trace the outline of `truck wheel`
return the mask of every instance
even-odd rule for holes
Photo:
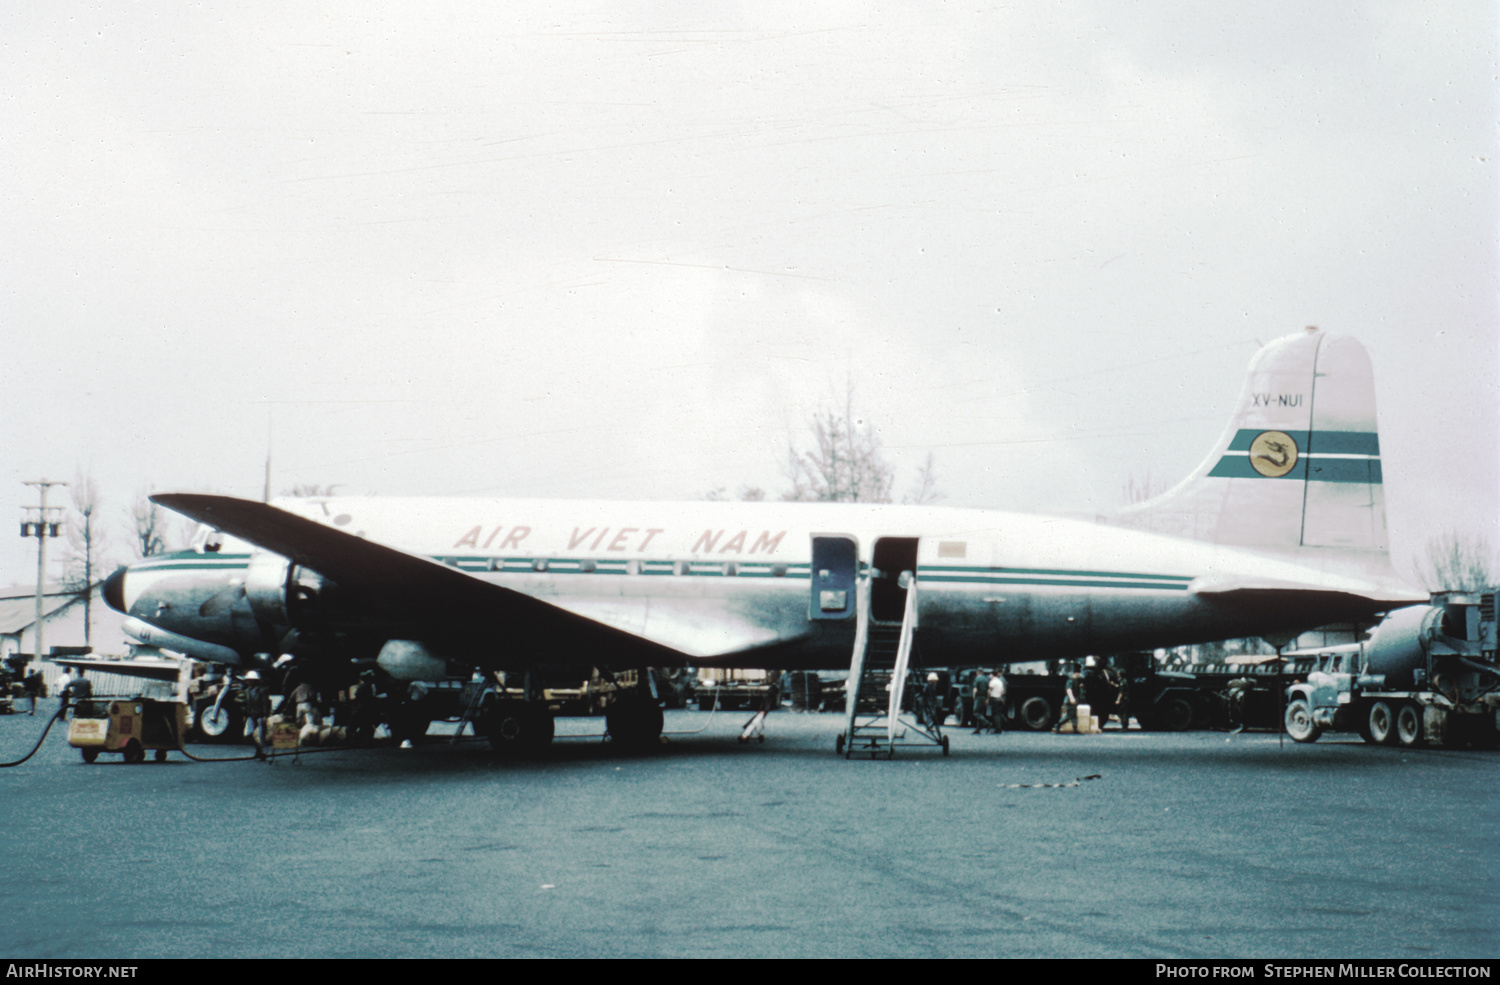
[[[80,749],[81,756],[84,762],[92,764],[97,760],[98,754],[98,748],[86,747]]]
[[[1374,743],[1382,745],[1392,744],[1396,740],[1395,717],[1389,704],[1383,701],[1376,701],[1370,707],[1368,717],[1368,727],[1371,738]]]
[[[166,762],[168,758],[168,750],[164,748],[155,750],[154,755],[154,761],[158,763]]]
[[[1179,695],[1164,697],[1157,705],[1157,718],[1164,730],[1177,732],[1188,730],[1194,723],[1194,708],[1189,700]]]
[[[1026,699],[1019,709],[1018,718],[1023,728],[1032,731],[1046,731],[1054,724],[1054,712],[1050,703],[1045,697],[1033,696]]]
[[[1423,717],[1420,707],[1412,703],[1402,703],[1396,714],[1396,729],[1397,737],[1401,745],[1408,747],[1417,747],[1424,744],[1423,725]]]
[[[1295,742],[1308,743],[1315,742],[1320,736],[1322,729],[1313,719],[1307,699],[1299,698],[1289,702],[1284,718],[1286,732]]]
[[[123,750],[123,758],[125,763],[137,764],[143,762],[145,758],[145,753],[139,742],[133,739],[126,744]]]

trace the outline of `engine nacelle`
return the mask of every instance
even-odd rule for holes
[[[245,577],[245,592],[247,601],[256,616],[275,625],[304,628],[319,621],[327,612],[327,596],[336,589],[335,584],[317,572],[270,553],[258,551],[250,558]]]
[[[154,626],[134,617],[128,617],[122,621],[122,630],[128,637],[144,644],[183,653],[199,661],[236,666],[244,663],[236,651],[225,646],[192,638]]]
[[[444,655],[427,644],[417,641],[391,639],[387,641],[382,648],[376,662],[387,673],[393,678],[400,681],[439,681],[448,676],[448,660]]]

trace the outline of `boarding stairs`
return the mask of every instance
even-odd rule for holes
[[[901,711],[917,619],[917,584],[914,574],[908,584],[902,620],[898,623],[882,622],[869,618],[870,580],[858,589],[856,612],[857,625],[847,686],[845,730],[836,739],[836,751],[847,759],[857,755],[891,759],[897,746],[937,746],[947,755],[950,746],[939,725],[926,726]]]

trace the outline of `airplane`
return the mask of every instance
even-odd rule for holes
[[[1205,461],[1174,489],[1113,515],[1088,520],[936,506],[773,502],[631,502],[325,496],[261,502],[192,493],[157,494],[152,500],[205,525],[194,548],[138,561],[108,578],[103,594],[135,639],[246,673],[287,655],[336,686],[374,665],[389,684],[391,727],[426,733],[419,686],[401,698],[403,685],[484,675],[692,666],[821,670],[850,667],[871,626],[910,623],[917,666],[985,666],[1149,649],[1247,636],[1274,638],[1337,621],[1362,619],[1427,597],[1403,584],[1390,565],[1371,365],[1359,341],[1311,330],[1272,341],[1254,356],[1237,410]],[[524,697],[490,702],[475,727],[499,749],[537,751],[553,738],[552,718],[541,703]],[[610,706],[609,735],[636,745],[656,741],[664,722],[657,702],[638,688]]]

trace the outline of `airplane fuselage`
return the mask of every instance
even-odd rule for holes
[[[1306,627],[1310,613],[1278,596],[1232,598],[1200,589],[1211,582],[1294,583],[1351,599],[1342,609],[1322,600],[1317,621],[1368,615],[1384,606],[1354,599],[1376,584],[1352,574],[1323,574],[1310,586],[1308,567],[1283,558],[1079,520],[993,511],[892,505],[692,502],[678,503],[459,499],[333,498],[281,500],[277,507],[334,529],[391,547],[671,648],[693,664],[815,669],[848,667],[854,630],[853,591],[869,588],[873,619],[900,620],[904,572],[915,572],[918,626],[915,662],[929,666],[992,664],[1144,649]],[[182,552],[134,565],[122,592],[125,609],[148,626],[233,650],[247,663],[255,653],[273,655],[289,629],[297,629],[303,649],[336,640],[358,652],[392,639],[432,639],[443,628],[383,620],[379,611],[341,612],[337,587],[230,540],[217,552]],[[546,653],[545,642],[514,648],[503,623],[453,642],[472,663],[500,668],[581,663],[579,653]],[[814,553],[817,543],[842,547],[856,560],[847,583]],[[598,652],[587,662],[610,667],[611,654]],[[281,605],[265,604],[279,590]]]

